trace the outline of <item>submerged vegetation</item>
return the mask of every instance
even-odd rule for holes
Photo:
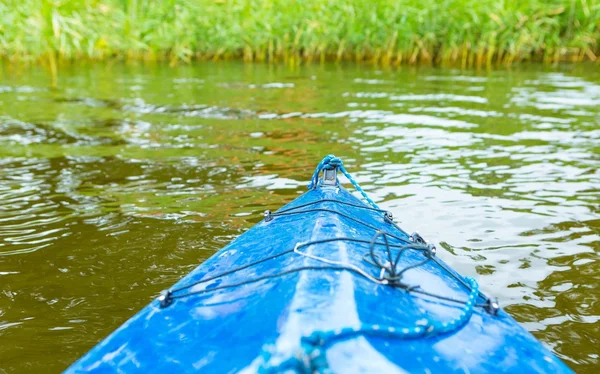
[[[174,64],[180,61],[188,62],[194,59],[230,59],[241,58],[246,61],[284,61],[293,63],[326,60],[347,60],[366,61],[387,65],[419,63],[470,66],[513,63],[519,61],[535,61],[554,62],[565,60],[579,61],[600,59],[600,0],[342,0],[338,1],[328,0],[154,0],[0,0],[0,54],[4,60],[42,62],[54,69],[58,63],[76,60],[122,59],[127,60],[166,60]]]

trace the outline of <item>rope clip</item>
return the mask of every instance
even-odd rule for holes
[[[265,223],[266,222],[270,222],[273,218],[272,213],[270,210],[265,210],[263,214]]]
[[[500,310],[499,304],[497,299],[493,299],[489,298],[486,301],[485,305],[483,308],[490,314],[495,316],[498,314],[499,308]]]
[[[392,212],[388,211],[387,210],[384,214],[384,221],[388,223],[393,223],[393,216]]]
[[[432,258],[436,256],[437,252],[435,245],[431,244],[427,244],[427,248],[425,252],[425,256],[429,258]]]
[[[413,243],[418,244],[427,244],[427,243],[424,239],[419,233],[415,232],[414,232],[410,235],[410,239]]]
[[[170,290],[166,290],[162,292],[158,299],[161,308],[164,308],[172,304],[173,302],[172,292]]]

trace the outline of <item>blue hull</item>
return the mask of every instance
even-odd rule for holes
[[[431,246],[413,245],[409,236],[384,217],[382,212],[370,208],[339,185],[316,187],[265,219],[214,255],[176,284],[170,293],[151,303],[70,367],[66,372],[164,372],[249,373],[262,372],[419,373],[454,372],[488,373],[510,372],[564,373],[572,371],[504,312],[493,308],[493,303],[474,289],[475,284],[457,274],[433,255]],[[401,273],[391,268],[397,254],[403,248],[403,252],[394,265],[399,270],[420,264]],[[390,234],[377,237],[374,245],[370,244],[378,230]],[[469,309],[469,295],[474,303]]]

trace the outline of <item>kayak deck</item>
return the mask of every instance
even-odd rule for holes
[[[393,373],[416,372],[572,372],[508,315],[477,291],[476,284],[456,273],[436,257],[434,246],[414,242],[415,238],[398,228],[383,211],[368,206],[337,184],[320,183],[277,212],[265,214],[265,219],[218,252],[172,287],[170,291],[143,309],[69,368],[66,372],[99,371],[157,371],[229,373],[280,372]],[[469,296],[474,303],[468,306]]]

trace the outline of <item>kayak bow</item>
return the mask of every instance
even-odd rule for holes
[[[276,212],[266,211],[262,221],[211,257],[124,324],[69,368],[67,372],[172,372],[243,373],[346,373],[465,372],[488,373],[508,372],[571,373],[570,369],[499,307],[497,302],[480,293],[476,280],[458,274],[436,256],[436,248],[417,234],[410,235],[396,225],[391,214],[379,208],[358,185],[335,156],[327,156],[317,167],[307,192]],[[366,200],[365,204],[342,187],[337,178],[337,172],[343,173]]]

